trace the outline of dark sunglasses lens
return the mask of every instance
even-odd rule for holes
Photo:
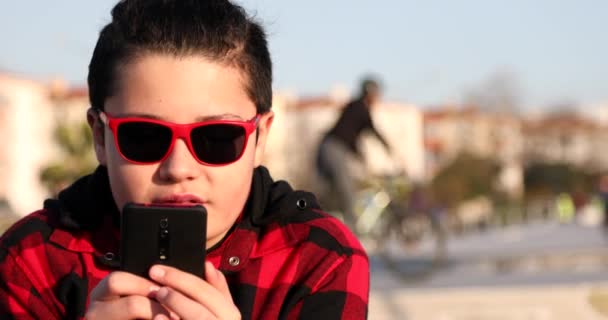
[[[142,162],[155,162],[161,160],[166,153],[171,143],[172,136],[172,132],[170,128],[161,125],[145,122],[130,122],[119,125],[117,134],[119,147],[122,154],[127,158],[133,161]]]
[[[209,164],[214,164],[218,165],[231,163],[238,159],[241,155],[245,147],[246,133],[245,128],[237,125],[223,124],[215,124],[213,125],[207,125],[196,128],[192,130],[191,135],[192,145],[197,157],[201,160]]]

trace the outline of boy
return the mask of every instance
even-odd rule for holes
[[[82,178],[60,193],[58,200],[46,200],[44,208],[19,221],[0,239],[0,317],[20,319],[169,319],[311,319],[366,319],[369,284],[369,266],[366,254],[356,239],[342,223],[320,211],[312,194],[292,190],[288,183],[273,180],[261,163],[266,141],[273,120],[270,57],[263,29],[247,17],[242,8],[224,0],[122,0],[112,10],[113,20],[101,32],[90,63],[88,80],[91,105],[87,119],[93,131],[95,152],[100,165],[93,174]],[[129,202],[157,205],[204,205],[208,211],[207,261],[204,272],[205,280],[173,268],[157,265],[150,268],[149,279],[118,271],[118,261],[120,208]]]

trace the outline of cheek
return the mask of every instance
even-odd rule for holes
[[[215,214],[214,221],[209,220],[210,226],[211,232],[220,232],[225,231],[230,228],[244,207],[250,192],[253,169],[254,152],[248,152],[253,150],[250,145],[244,155],[238,162],[226,167],[217,168],[213,174],[211,186],[214,196]]]
[[[251,172],[240,167],[240,170],[233,170],[228,174],[217,180],[217,182],[213,184],[213,192],[218,198],[217,199],[221,207],[221,211],[229,214],[230,215],[237,215],[242,211],[248,196],[251,183]]]
[[[251,187],[251,183],[253,168],[253,153],[246,152],[239,161],[222,169],[221,176],[216,179],[214,186],[219,192],[214,192],[218,195],[220,195],[225,206],[230,206],[232,212],[237,211],[240,213],[247,199]]]
[[[112,194],[118,208],[121,209],[126,203],[130,202],[143,203],[148,201],[145,196],[147,188],[155,171],[155,166],[148,166],[134,165],[126,162],[120,155],[112,143],[110,146],[106,145],[107,163],[108,172]]]
[[[122,208],[127,202],[145,203],[150,201],[146,196],[148,187],[151,183],[152,177],[154,170],[145,166],[141,166],[125,164],[117,166],[112,166],[108,163],[108,170],[113,196],[118,208]]]

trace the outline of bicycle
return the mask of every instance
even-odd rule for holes
[[[436,215],[426,210],[417,210],[410,205],[412,190],[404,174],[394,173],[371,177],[359,183],[354,211],[356,219],[353,232],[358,236],[367,250],[377,253],[394,269],[406,277],[419,276],[421,272],[434,270],[438,266],[442,265],[446,255],[446,233],[442,223]],[[323,196],[320,200],[322,207],[332,214],[340,216],[336,201],[332,201],[331,192],[321,192]],[[420,268],[413,270],[412,259],[417,257],[425,263],[419,263]],[[399,270],[405,265],[407,270]],[[423,256],[419,254],[425,252]]]

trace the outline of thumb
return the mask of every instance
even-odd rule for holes
[[[211,262],[207,261],[205,264],[205,280],[211,285],[215,288],[219,290],[222,294],[228,298],[232,299],[232,297],[228,285],[227,281],[223,273],[214,267],[214,266]]]

